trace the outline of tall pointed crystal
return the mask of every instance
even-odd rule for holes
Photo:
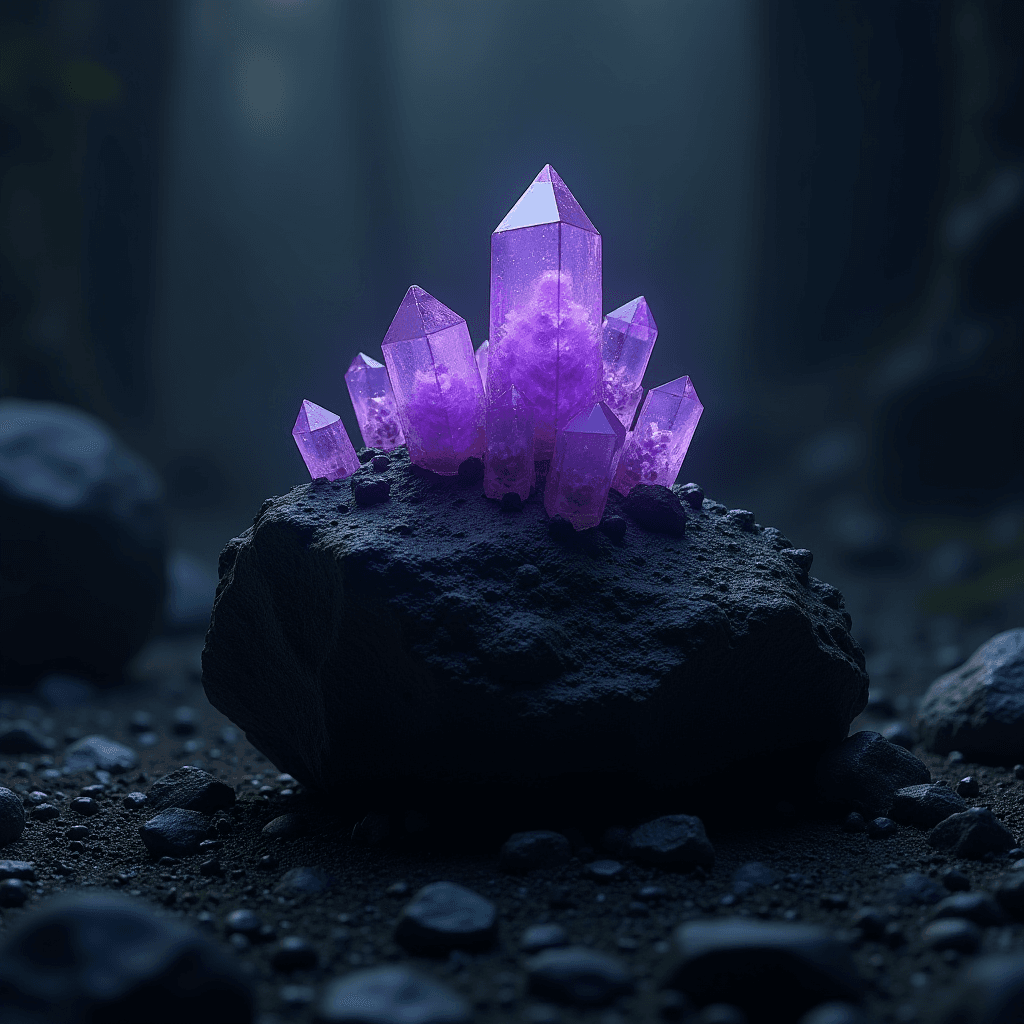
[[[704,408],[687,375],[653,389],[646,396],[635,428],[630,434],[618,463],[612,487],[625,496],[639,483],[673,486]]]
[[[602,330],[603,398],[627,430],[631,428],[636,411],[643,395],[642,381],[657,337],[657,327],[644,296],[639,296],[608,314],[605,319]]]
[[[411,462],[442,475],[456,475],[461,462],[472,456],[483,457],[485,448],[485,407],[483,386],[474,359],[474,352],[465,320],[417,285],[412,285],[408,290],[383,341],[382,348]]]
[[[550,458],[558,430],[600,398],[602,374],[600,339],[602,289],[601,236],[553,168],[547,164],[491,236],[490,339],[489,386],[502,391],[513,383],[536,408],[537,459]]]
[[[325,478],[329,480],[337,480],[351,476],[361,466],[343,423],[337,415],[309,401],[304,399],[294,425],[292,435],[312,479]]]
[[[364,445],[387,451],[403,445],[405,441],[387,368],[383,364],[361,352],[353,359],[344,377],[356,415]]]
[[[577,531],[597,526],[603,514],[616,461],[626,437],[626,429],[603,401],[581,412],[558,433],[544,492],[544,506],[550,516],[560,515],[568,520]]]
[[[490,394],[487,407],[486,430],[487,448],[484,466],[484,492],[487,497],[500,500],[507,493],[516,492],[523,502],[528,498],[535,479],[535,432],[534,409],[514,384],[501,394]]]
[[[475,353],[475,358],[480,377],[486,394],[488,390],[489,339],[486,339],[477,349]]]

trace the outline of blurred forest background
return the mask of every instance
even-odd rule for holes
[[[661,330],[646,386],[688,373],[707,407],[681,476],[815,551],[814,573],[844,589],[876,684],[910,694],[999,629],[1024,623],[1024,3],[1012,0],[177,0],[4,0],[0,19],[0,395],[68,402],[98,415],[157,467],[166,484],[174,549],[210,573],[221,544],[247,526],[263,499],[306,478],[289,432],[303,397],[339,412],[359,441],[342,375],[358,350],[374,355],[406,288],[415,281],[466,317],[476,346],[486,334],[489,234],[545,163],[552,162],[603,235],[605,310],[644,293]]]

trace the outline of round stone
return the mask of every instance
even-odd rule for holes
[[[17,795],[8,788],[0,787],[0,847],[6,846],[19,838],[24,830],[26,818],[24,805]]]
[[[99,812],[99,806],[93,798],[89,797],[80,797],[71,801],[70,806],[75,813],[83,816],[92,816]]]
[[[316,966],[318,959],[318,955],[314,947],[306,940],[299,936],[286,936],[278,945],[271,957],[271,963],[275,970],[286,972],[310,969]]]
[[[472,1018],[471,1007],[461,996],[444,984],[405,965],[390,965],[354,972],[327,985],[317,1011],[317,1021],[323,1024],[468,1024]]]
[[[428,885],[419,890],[401,913],[396,929],[396,940],[404,947],[414,952],[441,952],[456,948],[471,949],[488,947],[494,942],[497,932],[497,913],[495,905],[489,900],[467,888],[452,882],[440,881]]]
[[[568,933],[564,927],[555,923],[544,923],[530,926],[524,932],[520,941],[520,948],[526,952],[537,952],[544,949],[568,945]]]
[[[527,962],[530,991],[535,995],[578,1006],[596,1006],[605,1005],[632,989],[632,980],[624,964],[616,957],[583,946],[546,949]]]
[[[934,921],[925,927],[922,933],[922,938],[926,945],[938,951],[950,950],[968,954],[976,952],[980,946],[982,935],[977,925],[963,918],[951,917]]]
[[[23,881],[16,878],[8,878],[0,881],[0,906],[7,907],[20,907],[25,903],[28,897],[28,891]]]

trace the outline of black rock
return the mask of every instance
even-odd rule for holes
[[[953,950],[960,953],[969,954],[976,953],[981,944],[982,933],[976,924],[962,918],[952,917],[937,920],[930,923],[922,930],[922,939],[927,946],[938,951]]]
[[[286,972],[311,969],[317,965],[319,957],[315,947],[302,937],[291,935],[281,940],[278,946],[271,955],[271,963],[275,970]]]
[[[484,479],[484,464],[482,458],[471,456],[460,463],[458,469],[457,474],[461,483],[466,484],[476,483]]]
[[[690,482],[682,485],[676,485],[672,488],[686,504],[695,512],[700,512],[702,508],[704,497],[704,489],[695,483]]]
[[[960,892],[945,898],[936,906],[935,913],[936,918],[956,917],[965,919],[983,927],[997,926],[1006,923],[1006,914],[998,901],[990,893],[979,891],[973,892]]]
[[[48,666],[76,669],[97,677],[115,677],[147,638],[160,613],[164,601],[166,548],[162,488],[156,473],[138,456],[126,448],[102,423],[82,411],[47,403],[3,398],[0,405],[0,590],[6,596],[0,604],[0,678],[37,671]]]
[[[93,798],[89,797],[80,797],[70,801],[70,809],[81,816],[92,816],[99,812],[99,806]]]
[[[548,831],[530,831],[513,834],[503,845],[499,855],[499,864],[503,870],[512,873],[522,873],[541,868],[557,867],[568,862],[572,853],[568,839],[559,833]]]
[[[867,829],[867,823],[864,817],[859,812],[851,811],[844,820],[843,825],[843,830],[850,834],[864,833]]]
[[[313,895],[328,891],[333,885],[334,880],[323,868],[315,867],[299,866],[291,869],[285,873],[275,887],[274,891],[278,894],[288,896]]]
[[[355,503],[361,508],[366,508],[383,503],[389,499],[391,490],[391,480],[384,478],[370,478],[354,476],[351,483]]]
[[[137,767],[138,757],[135,751],[126,746],[101,735],[89,735],[71,744],[66,750],[64,766],[67,772],[78,772],[102,770],[115,774],[122,773]]]
[[[959,892],[968,891],[971,887],[970,879],[964,874],[956,868],[947,868],[941,873],[940,877],[944,886],[951,892]]]
[[[547,524],[547,529],[549,537],[553,540],[559,543],[567,543],[574,540],[577,532],[570,521],[564,517],[556,514],[548,519]]]
[[[598,528],[615,543],[621,542],[625,536],[627,528],[627,521],[620,516],[614,515],[605,515],[601,520]]]
[[[16,923],[6,935],[0,953],[0,1019],[26,1024],[144,1021],[148,1024],[249,1024],[253,1017],[253,997],[248,983],[229,959],[206,939],[191,930],[156,915],[144,904],[113,894],[79,894],[54,898]]]
[[[174,808],[169,808],[162,811],[138,828],[141,838],[151,856],[158,858],[162,856],[181,857],[198,852],[200,843],[206,836],[210,828],[210,821],[208,817],[197,811]]]
[[[0,754],[17,754],[38,753],[52,750],[54,742],[41,735],[29,722],[23,721],[0,722]]]
[[[309,831],[310,823],[307,816],[296,812],[288,812],[269,821],[262,829],[262,834],[270,838],[279,839],[291,839],[306,835]]]
[[[931,751],[942,754],[957,750],[971,760],[1012,762],[1024,758],[1024,628],[1017,628],[997,635],[978,648],[965,663],[933,682],[919,704],[916,719],[917,730],[923,744]]]
[[[777,528],[772,527],[768,527],[763,530],[762,535],[765,540],[777,551],[781,551],[785,549],[792,549],[793,545]]]
[[[780,551],[780,555],[789,560],[802,574],[808,574],[813,562],[813,554],[809,549],[801,548],[785,548]]]
[[[520,940],[520,947],[523,951],[531,953],[550,948],[566,946],[568,942],[568,933],[564,927],[555,923],[544,923],[530,926],[524,932]]]
[[[937,904],[944,898],[945,894],[943,887],[926,875],[914,872],[903,875],[895,892],[893,901],[897,904],[903,906],[924,906]]]
[[[947,818],[933,828],[928,837],[929,844],[936,849],[950,850],[956,857],[979,858],[986,854],[1009,850],[1017,845],[1013,836],[999,820],[986,808],[975,807]]]
[[[866,831],[869,838],[876,839],[884,839],[893,837],[898,831],[897,823],[891,818],[884,816],[879,816],[867,823]]]
[[[122,800],[122,806],[130,810],[139,809],[146,805],[148,801],[147,795],[140,791],[131,791],[124,796]]]
[[[58,807],[50,803],[43,803],[32,808],[31,813],[32,818],[36,820],[43,821],[51,820],[60,816],[60,811]]]
[[[755,529],[755,514],[750,511],[739,509],[731,509],[726,514],[726,521],[731,525],[748,532],[753,532]]]
[[[497,913],[495,905],[489,900],[467,888],[452,882],[440,881],[429,884],[418,891],[401,913],[396,928],[395,937],[400,945],[412,952],[431,954],[448,952],[452,949],[477,949],[492,946],[497,934]]]
[[[457,993],[443,983],[403,965],[387,965],[353,972],[327,985],[317,1010],[316,1020],[322,1024],[470,1024],[472,1017],[470,1005]]]
[[[956,793],[963,798],[973,798],[978,796],[980,792],[980,786],[976,777],[970,776],[966,776],[957,782]]]
[[[13,878],[25,881],[36,881],[36,873],[33,862],[9,860],[0,860],[0,879],[4,879]]]
[[[625,869],[620,862],[608,859],[601,859],[587,863],[584,867],[584,874],[593,880],[599,882],[607,882],[621,875]]]
[[[24,805],[17,795],[9,789],[0,786],[0,848],[5,846],[17,840],[21,835],[25,827],[26,818]]]
[[[688,815],[667,815],[638,826],[630,835],[628,850],[630,856],[643,863],[687,869],[698,867],[711,868],[714,862],[714,848],[707,838],[703,823],[699,818]]]
[[[851,806],[869,818],[887,814],[896,791],[908,786],[928,783],[932,780],[928,768],[909,751],[886,740],[878,732],[862,731],[851,736],[824,756],[818,764],[816,781],[819,792],[829,802]]]
[[[383,472],[389,468],[391,464],[390,458],[385,454],[373,455],[370,461],[371,467],[374,472]]]
[[[628,968],[617,957],[585,947],[576,946],[543,950],[526,963],[530,992],[543,998],[582,1007],[606,1005],[621,995],[632,990],[633,984]]]
[[[26,901],[29,894],[24,882],[17,878],[8,878],[0,881],[0,907],[21,907]]]
[[[681,497],[665,485],[651,484],[637,484],[626,497],[622,504],[623,511],[644,530],[676,537],[685,535],[686,521],[686,513]]]
[[[263,925],[261,918],[252,910],[243,908],[235,910],[229,913],[225,921],[225,929],[227,933],[239,933],[251,938],[256,937]]]
[[[150,787],[147,794],[148,807],[154,810],[176,807],[210,814],[233,805],[236,799],[233,788],[201,769],[193,766],[182,766],[155,781]]]
[[[221,559],[221,582],[203,657],[206,694],[278,768],[316,790],[372,793],[382,804],[466,779],[467,763],[479,779],[500,776],[519,785],[579,772],[627,772],[659,787],[687,783],[748,757],[841,741],[867,696],[862,656],[841,616],[800,580],[773,576],[760,534],[725,535],[708,524],[686,541],[647,532],[632,546],[610,545],[601,533],[563,545],[550,543],[542,502],[528,501],[518,516],[504,516],[491,502],[466,500],[459,481],[413,472],[404,447],[391,453],[392,500],[372,511],[353,510],[339,527],[330,488],[303,485],[270,502],[254,527],[228,545]],[[517,567],[534,565],[543,581],[532,589],[515,585]],[[403,537],[393,528],[415,518],[417,533]],[[613,493],[606,514],[620,515],[624,500]],[[701,687],[679,684],[699,676]]]
[[[1014,871],[1003,875],[996,882],[993,888],[994,897],[1003,908],[1013,917],[1018,920],[1024,920],[1024,872]]]
[[[383,453],[380,449],[373,447],[365,447],[357,451],[357,458],[361,464],[372,463],[373,458]]]
[[[521,511],[523,506],[522,500],[519,494],[515,492],[507,492],[502,496],[500,504],[503,512],[512,513],[516,513]]]
[[[895,793],[888,815],[901,824],[912,825],[922,829],[930,829],[949,816],[968,810],[966,803],[946,786],[931,784],[924,784],[901,788]]]
[[[1003,955],[990,955],[979,957],[966,966],[958,976],[954,985],[941,999],[934,1018],[941,1024],[1011,1024],[1024,1019],[1024,962],[1018,953]]]
[[[860,1003],[862,984],[847,947],[825,929],[809,925],[760,922],[736,918],[686,923],[674,932],[674,952],[664,978],[664,985],[681,990],[698,1005],[722,1002],[735,1004],[745,1011],[752,1022],[793,1020],[822,1002],[834,1000]]]

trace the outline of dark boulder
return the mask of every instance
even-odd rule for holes
[[[526,966],[530,990],[535,995],[560,1002],[583,1007],[604,1005],[632,989],[633,983],[628,969],[617,957],[595,950],[577,946],[546,949],[530,959]]]
[[[399,944],[412,952],[424,954],[446,953],[453,949],[479,949],[492,946],[497,934],[497,910],[493,903],[472,890],[452,882],[440,881],[428,885],[419,890],[403,910],[397,923],[395,935]]]
[[[628,846],[628,854],[640,862],[662,866],[670,866],[685,870],[701,867],[710,869],[714,863],[714,849],[707,837],[703,823],[699,818],[688,815],[667,815],[638,826],[630,835]]]
[[[210,831],[210,819],[200,812],[175,808],[167,808],[138,828],[144,845],[152,856],[157,858],[162,856],[181,857],[198,852],[200,843]]]
[[[1003,852],[1018,846],[1015,838],[988,808],[975,807],[946,818],[932,829],[928,837],[929,844],[935,848],[952,852],[955,856],[976,859],[991,853]]]
[[[156,780],[151,786],[147,795],[147,809],[160,810],[170,807],[176,807],[210,814],[233,805],[236,799],[234,789],[202,769],[192,766],[183,766]]]
[[[901,788],[894,794],[889,814],[892,819],[902,824],[912,825],[922,829],[930,829],[949,816],[966,811],[968,807],[964,800],[946,786],[931,784],[923,784]]]

